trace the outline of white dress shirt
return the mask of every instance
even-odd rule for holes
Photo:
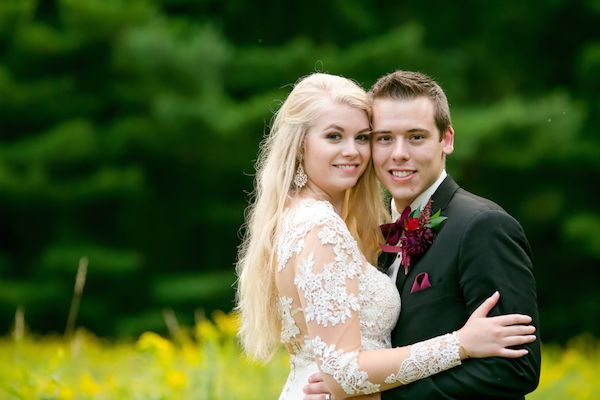
[[[438,188],[447,176],[445,169],[443,169],[437,180],[428,188],[415,198],[415,199],[410,205],[412,211],[418,208],[423,208],[427,203],[433,194]],[[393,282],[396,282],[397,276],[401,261],[401,252],[399,252],[395,260],[388,269],[387,274],[389,275]],[[394,199],[392,197],[391,204],[391,208],[392,220],[395,221],[401,216],[400,212],[397,210]]]

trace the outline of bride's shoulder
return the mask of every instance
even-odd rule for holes
[[[312,199],[301,199],[293,202],[285,211],[284,218],[289,225],[294,226],[302,225],[317,226],[334,224],[335,225],[345,226],[345,224],[332,205],[328,201]]]
[[[347,230],[346,225],[329,202],[312,199],[295,199],[284,211],[283,217],[278,229],[276,237],[277,260],[278,270],[282,271],[293,254],[301,251],[305,247],[304,240],[311,232],[321,232],[325,229],[328,236],[343,236]]]

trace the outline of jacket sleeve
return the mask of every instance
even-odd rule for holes
[[[530,352],[525,356],[517,359],[499,358],[471,359],[463,361],[462,366],[383,394],[382,399],[456,399],[467,398],[504,399],[521,398],[538,386],[541,360],[539,334],[539,323],[536,290],[531,252],[523,230],[517,221],[507,214],[498,210],[486,210],[477,214],[469,221],[460,245],[458,257],[460,287],[466,304],[466,311],[470,314],[490,295],[497,289],[501,296],[498,305],[490,312],[490,316],[514,313],[530,315],[533,319],[532,323],[537,329],[538,340],[524,346]]]

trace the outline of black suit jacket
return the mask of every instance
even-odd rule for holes
[[[428,251],[412,260],[407,277],[402,268],[398,272],[397,285],[401,295],[402,306],[398,322],[392,334],[392,346],[403,346],[457,330],[462,327],[472,312],[497,289],[500,293],[499,303],[488,315],[519,313],[531,315],[537,329],[538,341],[525,346],[530,354],[518,359],[494,358],[464,360],[462,365],[431,377],[382,393],[382,399],[406,399],[415,400],[438,399],[521,399],[537,387],[541,363],[538,314],[532,256],[528,242],[519,223],[496,204],[461,189],[449,175],[432,196],[432,213],[442,208],[442,215],[447,217]],[[410,294],[416,274],[427,272],[432,287]],[[379,266],[388,267],[394,258],[384,254]]]

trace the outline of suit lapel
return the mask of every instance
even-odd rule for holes
[[[442,215],[444,215],[444,210],[447,208],[448,204],[456,192],[459,188],[458,184],[448,175],[431,197],[432,201],[431,209],[434,214],[438,209],[442,209]]]
[[[401,292],[408,275],[405,275],[404,267],[403,265],[399,265],[398,267],[399,269],[397,273],[396,284],[396,285],[400,292]],[[410,274],[411,272],[411,268],[409,267],[408,273]]]
[[[381,252],[378,257],[377,263],[378,267],[381,271],[386,272],[393,262],[397,254]]]

